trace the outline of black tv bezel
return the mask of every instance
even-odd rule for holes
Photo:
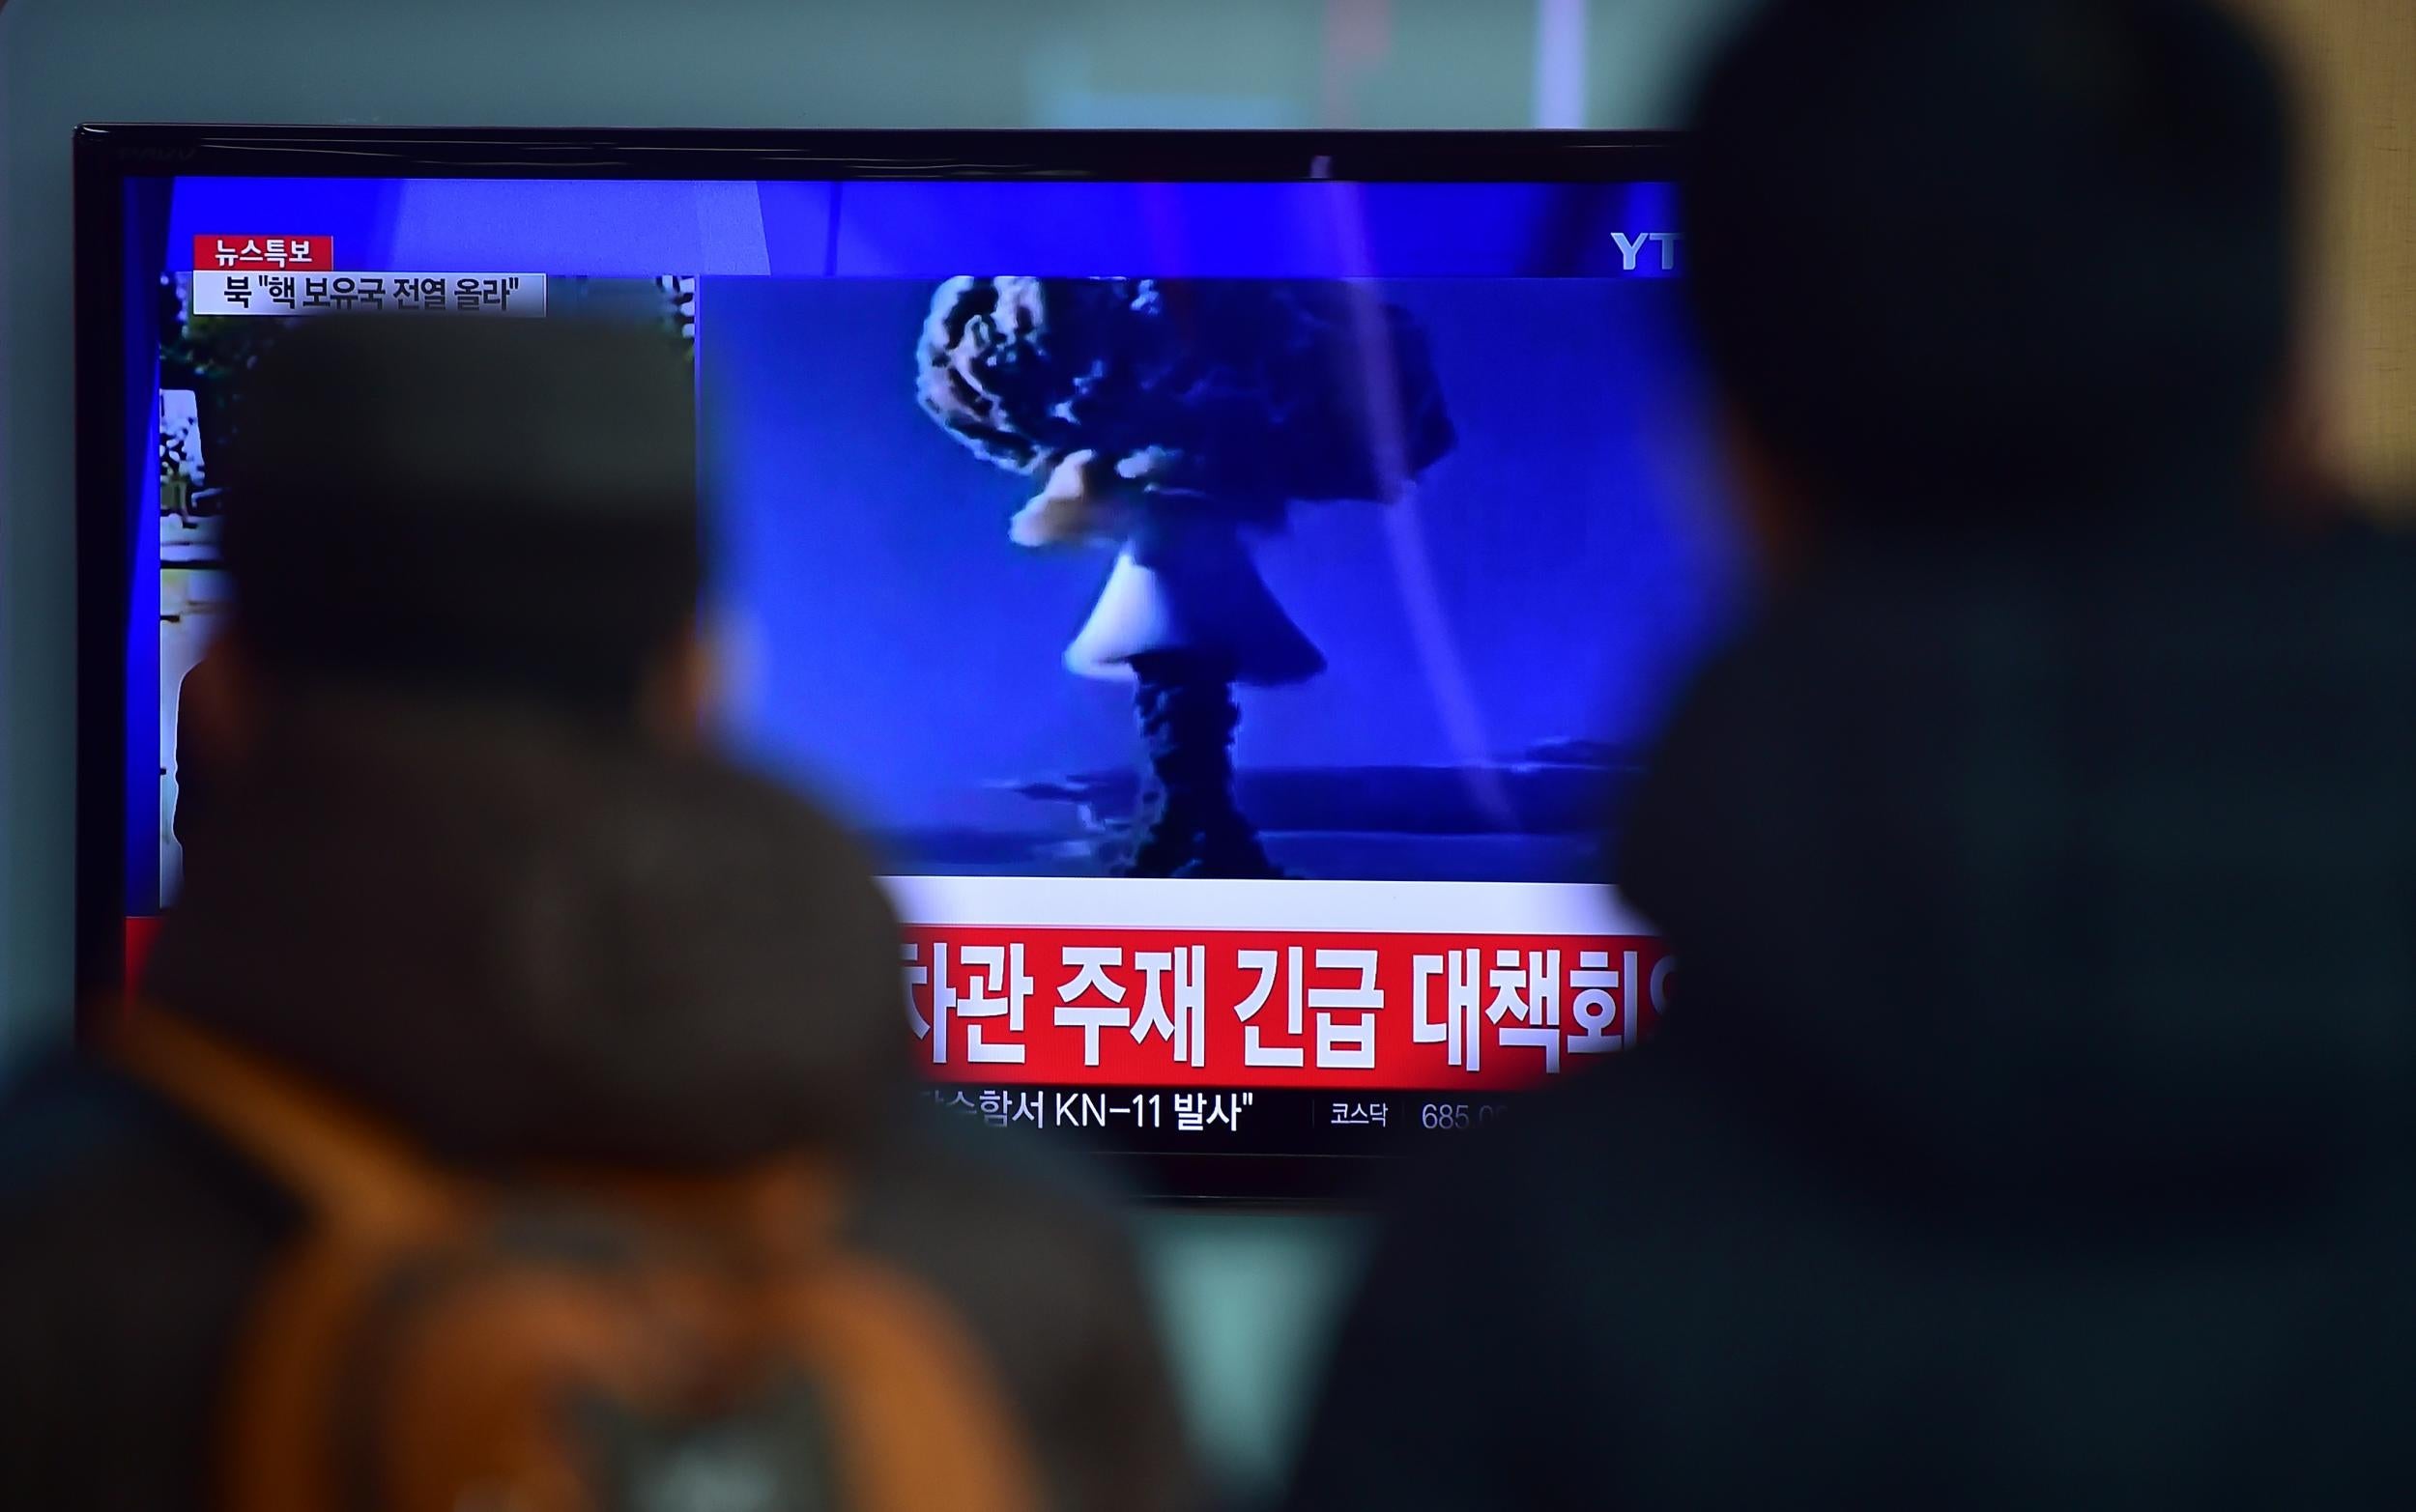
[[[124,182],[164,176],[806,180],[949,179],[978,181],[1143,182],[1600,183],[1679,181],[1681,140],[1674,132],[1201,130],[922,130],[488,128],[94,123],[77,127],[73,140],[77,647],[74,952],[79,1031],[89,1035],[125,987],[126,669],[132,588],[123,462]],[[1356,1156],[1134,1154],[1124,1157],[1142,1191],[1159,1197],[1264,1203],[1335,1198],[1363,1189],[1375,1159]]]

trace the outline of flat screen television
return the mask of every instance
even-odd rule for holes
[[[1706,417],[1680,307],[1673,142],[1648,134],[927,133],[483,131],[109,125],[75,141],[81,589],[79,985],[88,1004],[111,1000],[178,891],[178,692],[228,612],[211,462],[232,446],[244,363],[293,323],[337,312],[412,319],[616,317],[655,322],[693,363],[714,534],[715,608],[748,646],[725,732],[738,757],[792,779],[872,837],[906,923],[901,1009],[937,1100],[968,1119],[1129,1156],[1151,1191],[1270,1199],[1344,1189],[1383,1158],[1465,1137],[1528,1089],[1625,1053],[1654,1028],[1675,964],[1605,883],[1621,795],[1654,723],[1734,599],[1734,553],[1710,480]]]

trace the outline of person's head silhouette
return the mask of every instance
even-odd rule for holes
[[[2192,0],[1773,0],[1711,72],[1696,97],[1685,209],[1690,285],[1715,376],[1729,404],[1750,502],[1785,547],[1851,530],[1894,536],[1941,531],[2091,528],[2119,514],[2235,503],[2273,458],[2287,401],[2293,325],[2293,162],[2287,109],[2276,71],[2239,24]]]
[[[703,717],[706,681],[695,631],[704,567],[693,378],[684,354],[654,330],[566,320],[327,319],[302,323],[268,349],[244,392],[245,468],[229,479],[223,547],[237,603],[216,695],[239,704],[211,727],[240,733],[268,706],[333,692],[508,704],[622,731],[684,738]]]

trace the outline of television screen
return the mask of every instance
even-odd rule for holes
[[[733,653],[728,747],[831,806],[871,839],[906,922],[900,1009],[938,1101],[968,1118],[1140,1158],[1148,1186],[1176,1195],[1275,1196],[1335,1189],[1368,1163],[1481,1127],[1522,1091],[1617,1056],[1654,1031],[1675,965],[1606,884],[1619,807],[1640,748],[1734,598],[1734,549],[1710,484],[1706,419],[1679,305],[1684,266],[1664,143],[1622,136],[619,135],[92,128],[79,144],[87,752],[121,752],[122,784],[85,778],[83,932],[88,997],[137,967],[150,921],[176,904],[180,814],[198,800],[178,759],[178,704],[229,611],[216,529],[244,458],[245,372],[295,323],[338,313],[421,320],[610,318],[647,323],[693,374],[714,562],[713,613]]]

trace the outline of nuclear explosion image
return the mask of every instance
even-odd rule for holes
[[[1012,521],[1012,538],[1029,548],[1104,543],[1117,554],[1097,605],[1064,655],[1078,675],[1132,683],[1149,770],[1123,873],[1145,876],[1280,876],[1233,796],[1230,746],[1240,716],[1232,686],[1304,683],[1326,670],[1323,656],[1280,605],[1251,559],[1250,534],[1280,528],[1292,504],[1356,499],[1392,503],[1452,444],[1452,432],[1422,336],[1409,317],[1362,286],[1334,281],[995,278],[952,279],[937,291],[919,347],[922,406],[983,459],[1043,484]]]
[[[1684,336],[1666,287],[1578,280],[991,277],[717,280],[702,293],[698,390],[724,523],[725,599],[747,650],[731,718],[740,749],[856,815],[901,873],[1406,880],[1596,880],[1603,870],[1605,817],[1633,772],[1629,752],[1720,619],[1719,576],[1687,493],[1706,440],[1693,409],[1667,384]]]

